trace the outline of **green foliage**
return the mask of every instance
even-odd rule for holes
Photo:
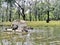
[[[27,14],[24,15],[26,16],[26,20],[30,21],[30,18],[31,18],[32,21],[41,21],[41,20],[47,20],[47,17],[48,17],[47,11],[49,11],[49,18],[50,18],[50,20],[60,20],[60,4],[59,3],[60,3],[60,0],[55,0],[55,3],[53,2],[54,0],[53,1],[51,0],[52,2],[48,1],[47,0],[43,2],[43,0],[40,1],[37,1],[37,0],[34,1],[30,1],[34,3],[29,4],[29,2],[28,3],[26,2],[25,3],[29,4],[29,6],[28,5],[26,5],[24,3],[20,1],[21,3],[23,3],[23,5],[20,5],[20,3],[18,3],[17,5],[14,3],[19,2],[17,0],[0,0],[0,8],[2,11],[0,11],[1,14],[0,14],[0,18],[2,21],[8,21],[11,20],[12,22],[13,20],[19,19],[19,16],[20,16],[20,19],[23,19],[22,13],[21,10],[19,6],[17,6],[19,4],[20,6],[21,6],[22,9],[24,7],[24,14],[29,9],[31,11],[31,17],[30,17],[30,14],[29,11],[28,12]],[[4,6],[2,6],[3,4],[6,3],[5,5],[7,5],[7,7]],[[48,7],[50,7],[48,8]],[[18,11],[18,10],[20,10]],[[3,13],[5,13],[3,14]],[[1,8],[2,7],[2,8]],[[18,7],[19,7],[19,8]],[[19,12],[20,11],[20,12]],[[18,14],[19,13],[19,14]]]
[[[54,6],[54,10],[53,14],[54,14],[56,20],[59,20],[60,18],[60,3],[59,5],[60,1],[60,0],[57,0],[55,5]]]

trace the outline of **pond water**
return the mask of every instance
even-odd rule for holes
[[[5,28],[8,27],[9,29],[9,26],[0,26],[0,45],[60,45],[60,28],[58,27],[42,27],[39,29],[37,29],[29,30],[28,33],[26,33],[24,32],[25,33],[15,32],[11,31],[13,32],[9,32],[5,31]]]

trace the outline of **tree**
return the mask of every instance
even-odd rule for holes
[[[9,16],[9,20],[11,23],[11,18],[12,12],[12,8],[15,1],[16,0],[5,0],[6,3],[7,1],[7,11],[8,9],[8,3],[10,7],[9,13],[10,12]],[[8,11],[6,12],[8,13]],[[8,15],[9,14],[7,14],[7,15]]]
[[[2,12],[1,8],[2,10],[2,1],[4,0],[0,0],[0,13],[2,20],[3,23],[3,17]]]
[[[31,21],[34,20],[37,21],[38,20],[40,21],[40,20],[46,20],[47,23],[49,23],[49,21],[50,19],[53,19],[53,18],[59,20],[60,19],[60,9],[59,9],[60,8],[60,4],[59,5],[60,1],[58,0],[59,1],[55,0],[55,3],[51,2],[52,0],[34,0],[34,1],[33,0],[27,0],[27,3],[26,0],[5,0],[5,2],[1,3],[2,0],[0,0],[0,8],[2,11],[0,11],[1,14],[1,16],[0,16],[2,19],[6,19],[6,21],[10,21],[11,22],[12,19],[15,18],[15,19],[22,19],[23,18],[23,20],[28,20]],[[6,3],[6,5],[8,6],[3,9],[3,6],[2,9],[1,9],[1,7],[4,3]],[[6,14],[6,16],[5,15],[3,15],[3,13],[1,13],[1,12],[5,12],[6,11],[6,13],[4,13],[4,14]],[[51,13],[53,17],[51,17]],[[13,10],[15,10],[14,12]],[[3,16],[5,16],[4,18]],[[17,18],[16,16],[18,16]],[[16,13],[16,12],[18,12]],[[30,12],[28,13],[28,12]],[[27,17],[27,16],[29,16]],[[14,9],[13,9],[14,8]],[[27,13],[26,12],[27,12]],[[29,15],[28,15],[29,14]],[[13,17],[12,17],[13,16]],[[7,17],[7,18],[6,18]],[[55,17],[55,18],[54,18]]]
[[[18,3],[15,1],[15,3],[20,7],[18,8],[22,10],[22,15],[24,21],[26,16],[25,15],[25,11],[24,7],[23,7]],[[25,1],[24,2],[25,4]],[[19,13],[20,13],[20,12],[19,11]]]
[[[60,0],[56,0],[56,3],[54,5],[54,10],[53,14],[54,14],[56,20],[60,20]]]
[[[46,22],[49,23],[49,0],[47,0],[46,4],[47,2],[47,16],[48,14]]]
[[[30,5],[29,10],[30,10],[29,12],[29,16],[30,22],[32,20],[31,11],[31,5],[33,5],[29,2]]]
[[[1,6],[1,1],[3,0],[0,0],[0,8]]]
[[[34,11],[35,9],[34,13],[35,17],[35,21],[37,21],[37,6],[36,8],[37,4],[37,0],[35,2],[34,8],[35,7]]]
[[[6,14],[6,18],[7,16],[6,21],[8,21],[8,3],[7,3]]]

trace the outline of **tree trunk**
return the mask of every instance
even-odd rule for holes
[[[48,15],[46,22],[49,23],[50,19],[49,18],[49,11],[47,11],[47,15]]]
[[[49,5],[48,6],[47,14],[48,16],[46,21],[48,24],[50,20],[49,17]],[[46,1],[48,1],[48,5],[49,4],[49,0]]]
[[[32,20],[31,13],[31,8],[30,11],[29,15],[30,21]]]
[[[2,14],[2,23],[4,20],[3,21],[4,17]]]
[[[18,6],[18,17],[20,21],[20,8]]]
[[[37,21],[37,15],[35,15],[35,21]]]
[[[40,15],[38,13],[38,19],[40,22]]]
[[[10,23],[11,21],[12,10],[11,6],[12,8],[12,4],[10,4],[10,10],[9,19]]]
[[[35,21],[37,21],[37,9],[36,4],[37,6],[37,0],[35,2]]]
[[[26,17],[24,12],[24,8],[23,8],[19,5],[20,4],[15,1],[16,3],[19,7],[20,9],[21,7],[22,13],[23,20],[25,20],[25,16]]]
[[[6,21],[8,21],[8,2],[7,4],[6,15]]]
[[[25,20],[25,17],[24,8],[22,8],[22,12],[23,16],[22,14],[23,20]]]
[[[37,21],[37,10],[35,10],[35,21]]]

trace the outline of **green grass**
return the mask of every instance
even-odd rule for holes
[[[51,21],[48,23],[45,22],[47,21],[30,21],[32,22],[28,21],[27,20],[27,25],[30,27],[36,28],[45,27],[60,27],[60,21]],[[8,26],[12,24],[12,22],[1,22],[0,25],[3,25]]]
[[[0,27],[2,25],[9,26],[13,23],[11,22],[0,22]]]
[[[46,27],[60,27],[60,21],[51,21],[48,23],[45,22],[47,21],[30,21],[32,22],[28,21],[27,20],[27,25],[34,28]]]

